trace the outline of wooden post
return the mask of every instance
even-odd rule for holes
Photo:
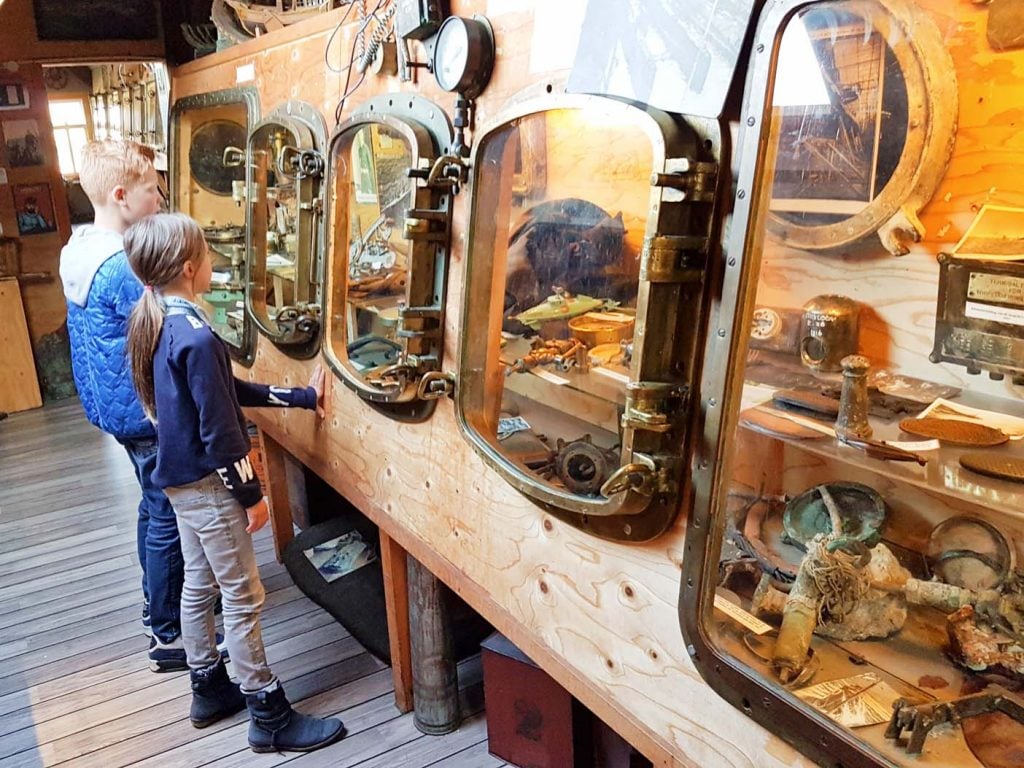
[[[408,569],[413,689],[415,705],[414,724],[419,731],[431,735],[439,735],[456,730],[460,723],[457,670],[454,657],[449,616],[443,593],[443,585],[431,572],[412,557],[407,557]]]
[[[294,537],[291,507],[288,489],[284,449],[261,428],[261,434],[267,479],[265,493],[268,498],[270,513],[270,520],[274,541],[275,552],[278,563],[283,562],[282,555],[284,549]]]
[[[410,637],[407,562],[407,552],[385,533],[380,531],[380,546],[393,681],[396,707],[403,713],[412,711],[414,703]]]

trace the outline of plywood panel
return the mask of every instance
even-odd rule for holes
[[[493,473],[460,435],[451,401],[442,401],[432,419],[420,425],[397,424],[372,410],[346,387],[334,387],[329,397],[329,419],[319,427],[312,413],[272,410],[251,413],[263,429],[381,525],[388,537],[440,576],[561,683],[659,765],[743,768],[810,765],[788,746],[716,697],[703,683],[688,658],[677,620],[680,563],[683,555],[684,520],[653,543],[626,546],[597,540],[545,514]],[[763,288],[768,302],[797,307],[815,294],[843,289],[873,308],[865,320],[864,346],[875,358],[936,379],[927,359],[937,276],[934,254],[967,226],[972,206],[1021,175],[1024,155],[1006,150],[1020,139],[1011,131],[1016,101],[1002,98],[988,74],[999,74],[1000,87],[1024,82],[1024,52],[994,58],[984,43],[984,10],[937,0],[921,0],[942,28],[956,33],[951,49],[961,82],[963,139],[939,194],[924,214],[930,235],[908,256],[897,260],[873,245],[858,253],[823,258],[779,247],[769,253]],[[174,73],[176,97],[234,86],[239,66],[253,64],[264,112],[287,98],[301,98],[321,108],[330,128],[346,78],[323,67],[329,37],[343,9],[317,21],[186,65]],[[453,2],[454,14],[487,13],[495,28],[499,56],[490,87],[478,101],[475,118],[480,130],[489,125],[517,92],[530,85],[559,82],[568,70],[543,64],[554,58],[534,54],[534,9],[525,3]],[[472,189],[466,188],[455,201],[443,368],[453,370],[461,336],[460,310]],[[307,381],[312,364],[289,360],[261,337],[253,369],[238,374],[260,381],[295,386]],[[454,99],[425,78],[418,84],[368,77],[339,113],[344,117],[369,96],[386,92],[416,92],[449,109]],[[351,22],[339,30],[326,57],[337,67],[346,64],[355,28]],[[973,116],[969,98],[999,99],[981,119]],[[961,370],[943,367],[941,376],[957,382],[965,379]],[[793,473],[824,471],[813,465],[794,465]],[[421,61],[424,53],[414,42],[413,53]],[[582,9],[583,0],[561,5]],[[556,58],[571,63],[571,51]]]
[[[17,412],[41,406],[41,398],[17,279],[0,279],[0,316],[5,320],[0,325],[0,411]]]

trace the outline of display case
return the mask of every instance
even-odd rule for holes
[[[186,97],[175,102],[170,119],[171,141],[170,145],[171,203],[173,209],[191,215],[202,227],[209,246],[213,269],[210,291],[199,298],[216,334],[226,343],[234,359],[247,365],[252,362],[254,351],[254,328],[244,306],[247,255],[246,234],[248,209],[245,203],[246,164],[245,149],[249,127],[258,120],[258,97],[254,88],[237,88]]]
[[[717,252],[715,214],[721,141],[717,122],[674,116],[608,99],[557,94],[550,84],[537,97],[525,93],[478,140],[471,161],[472,216],[464,291],[460,364],[455,389],[460,426],[476,450],[507,481],[551,513],[600,536],[635,541],[653,538],[669,526],[686,492],[695,377],[699,369],[708,269]]]
[[[945,170],[956,127],[957,75],[948,51],[967,45],[967,30],[904,2],[775,2],[767,2],[756,34],[742,116],[736,200],[721,296],[714,311],[702,385],[703,432],[693,465],[695,504],[687,525],[679,608],[686,648],[703,676],[723,697],[824,766],[1006,766],[1022,764],[1024,702],[1017,693],[1024,673],[1024,579],[1018,568],[1024,504],[1024,407],[1011,388],[968,376],[930,352],[936,302],[952,301],[953,287],[941,289],[935,232],[910,255],[891,257],[885,232],[913,239],[912,213],[933,194]],[[1004,318],[1019,312],[1004,276],[991,268],[964,292],[976,311]]]
[[[328,315],[325,349],[328,362],[343,381],[373,406],[399,420],[418,421],[428,417],[437,401],[419,396],[419,384],[424,374],[439,370],[442,350],[443,315],[451,222],[451,204],[459,181],[443,171],[454,158],[448,154],[453,138],[451,125],[443,110],[419,96],[380,96],[361,106],[336,130],[331,142],[328,183],[331,203],[331,259],[327,277]]]
[[[322,188],[324,165],[322,150],[326,142],[326,130],[320,113],[306,102],[290,101],[277,108],[252,128],[248,138],[246,198],[249,212],[247,235],[248,248],[246,305],[261,333],[290,356],[307,359],[318,352],[321,336],[321,261],[324,239]]]

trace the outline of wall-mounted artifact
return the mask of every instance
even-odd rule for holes
[[[326,144],[326,130],[320,112],[305,102],[289,101],[275,110],[250,129],[245,156],[248,162],[246,196],[248,208],[246,306],[261,333],[288,354],[301,358],[311,357],[318,352],[322,328],[321,312],[322,258],[324,244],[323,179],[325,164],[322,151]]]
[[[239,43],[285,26],[297,23],[331,10],[335,4],[334,0],[212,0],[211,17],[220,33],[229,41]]]
[[[12,192],[19,237],[24,237],[49,233],[57,231],[57,224],[51,188],[48,183],[13,185]]]
[[[672,523],[684,487],[698,349],[703,332],[704,278],[716,226],[718,123],[667,115],[593,97],[549,96],[541,90],[520,96],[476,141],[469,182],[473,195],[467,275],[464,289],[460,369],[454,383],[460,425],[473,446],[503,478],[551,513],[601,536],[632,540],[651,539]],[[521,187],[523,168],[543,167],[529,190]]]
[[[328,167],[331,255],[327,278],[326,358],[345,383],[378,409],[400,420],[425,419],[436,406],[436,398],[421,397],[420,384],[424,375],[440,370],[452,201],[458,180],[442,172],[451,162],[452,128],[442,108],[420,97],[379,97],[362,105],[338,127],[331,140]]]
[[[15,168],[44,165],[45,161],[37,120],[32,119],[21,119],[17,120],[4,120],[0,125],[5,144],[7,164]]]
[[[246,268],[248,253],[246,242],[248,207],[244,205],[246,166],[245,146],[249,128],[258,121],[258,99],[254,88],[237,88],[182,98],[174,104],[170,117],[171,151],[169,157],[171,207],[195,218],[203,228],[213,265],[211,291],[199,297],[216,334],[226,343],[233,358],[246,365],[251,364],[255,350],[253,321],[245,309]]]
[[[802,363],[812,370],[822,372],[837,372],[842,370],[841,362],[845,357],[856,354],[859,342],[859,323],[860,307],[858,303],[846,297],[837,295],[825,295],[816,297],[805,304],[803,308],[800,352]]]
[[[778,127],[771,147],[773,182],[770,193],[769,227],[785,245],[811,250],[839,249],[876,233],[888,251],[899,256],[925,233],[917,212],[931,199],[951,157],[958,109],[956,79],[953,64],[934,21],[905,0],[861,0],[805,10],[787,29],[780,43],[777,78],[770,110],[765,116]]]

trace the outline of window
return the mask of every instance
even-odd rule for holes
[[[69,100],[51,100],[49,106],[60,169],[63,176],[77,176],[81,161],[81,153],[89,138],[85,104],[84,100],[78,99]]]

